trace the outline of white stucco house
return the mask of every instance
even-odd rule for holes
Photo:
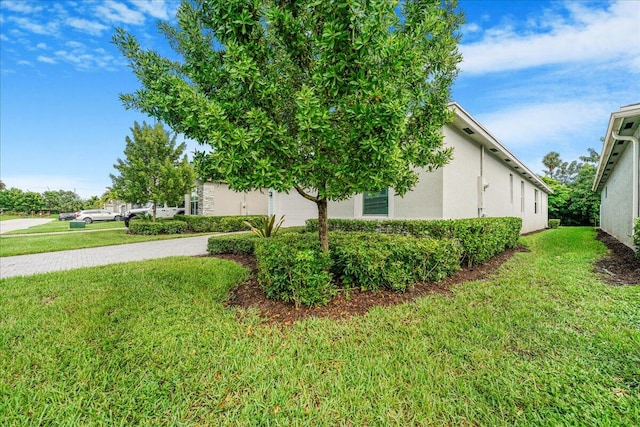
[[[257,215],[267,215],[268,211],[268,190],[241,192],[237,192],[230,189],[226,183],[222,182],[203,181],[197,180],[194,190],[191,195],[187,195],[186,200],[186,206],[190,206],[187,214],[195,215],[218,216]]]
[[[634,248],[632,237],[634,219],[640,217],[640,142],[640,103],[623,107],[618,111],[612,113],[609,121],[593,186],[593,190],[599,192],[601,196],[600,217],[600,228],[629,247]]]
[[[392,188],[375,194],[369,193],[359,194],[345,201],[328,203],[328,218],[385,219],[448,219],[515,216],[523,219],[522,234],[546,228],[548,223],[548,196],[552,191],[542,180],[519,160],[477,121],[459,105],[454,102],[449,105],[455,114],[455,121],[443,128],[445,146],[454,147],[453,160],[444,167],[431,172],[421,169],[418,184],[403,197],[395,196]],[[287,193],[269,192],[269,214],[285,215],[285,226],[303,225],[306,219],[317,218],[316,204],[303,198],[295,190]]]

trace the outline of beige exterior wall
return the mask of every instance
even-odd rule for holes
[[[199,215],[210,216],[251,215],[266,215],[268,211],[268,196],[266,191],[236,192],[228,188],[227,184],[221,183],[205,182],[200,185],[199,192]]]
[[[276,192],[272,192],[270,198],[270,214],[275,214],[279,219],[283,214],[285,217],[283,227],[297,226],[301,226],[305,224],[306,219],[313,218],[317,218],[318,214],[316,204],[302,197],[293,189],[289,194]]]
[[[454,149],[452,161],[444,167],[443,188],[444,199],[442,219],[472,218],[480,216],[478,212],[479,195],[478,186],[478,179],[480,175],[481,153],[480,145],[463,136],[461,132],[447,125],[444,130],[445,145]]]
[[[423,170],[419,172],[419,180],[413,190],[403,196],[405,197],[393,196],[393,213],[395,219],[438,219],[443,217],[443,187],[444,169],[441,168],[430,172]]]
[[[419,181],[415,188],[403,197],[393,195],[393,189],[389,189],[389,204],[387,216],[363,216],[363,195],[359,194],[345,201],[329,203],[328,212],[330,218],[387,219],[453,219],[486,216],[497,217],[514,216],[523,218],[522,233],[545,229],[547,224],[548,195],[520,173],[522,164],[515,169],[514,161],[507,163],[454,126],[447,126],[443,129],[445,145],[454,148],[453,160],[443,168],[431,172],[421,171]],[[279,216],[285,214],[285,226],[303,225],[306,219],[318,217],[315,204],[306,200],[293,191],[289,194],[279,193],[274,194],[272,202],[273,208],[272,212]]]
[[[444,131],[446,145],[454,148],[454,158],[444,169],[443,193],[444,197],[443,218],[450,219],[480,217],[504,217],[508,216],[521,217],[523,221],[522,234],[547,228],[548,197],[547,193],[533,185],[529,180],[519,174],[519,170],[513,168],[506,162],[455,128],[447,126]]]
[[[620,158],[615,168],[606,182],[604,189],[601,192],[601,200],[600,215],[601,219],[600,228],[626,245],[632,248],[634,247],[631,236],[633,231],[633,210],[631,194],[632,188],[633,147],[629,144],[621,154]]]

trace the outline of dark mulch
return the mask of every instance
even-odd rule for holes
[[[465,282],[485,279],[516,252],[521,251],[528,251],[524,246],[518,246],[491,259],[481,266],[463,269],[454,275],[442,281],[435,283],[431,282],[417,283],[410,289],[403,293],[385,290],[375,292],[353,289],[339,293],[327,306],[315,307],[302,307],[296,308],[294,304],[267,299],[265,294],[257,282],[255,267],[255,258],[251,256],[231,255],[221,255],[217,257],[237,262],[251,269],[251,278],[233,290],[226,305],[247,308],[252,307],[258,309],[261,315],[268,323],[281,323],[287,325],[310,316],[337,319],[366,314],[372,307],[397,305],[430,294],[448,294],[452,286]]]
[[[640,261],[632,249],[626,246],[605,232],[599,229],[597,239],[605,244],[609,250],[609,255],[601,260],[597,261],[594,268],[596,272],[600,273],[601,279],[605,282],[612,285],[636,285],[640,284]]]

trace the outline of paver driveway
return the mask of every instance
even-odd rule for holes
[[[7,257],[0,257],[0,278],[4,278],[16,276],[24,276],[55,271],[68,270],[87,267],[173,256],[194,256],[207,254],[207,243],[211,235],[202,236],[120,245],[81,249],[29,255],[22,255]]]

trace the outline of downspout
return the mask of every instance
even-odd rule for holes
[[[633,164],[632,171],[632,204],[633,208],[632,213],[633,218],[640,217],[639,190],[639,169],[640,143],[637,137],[629,136],[622,136],[615,132],[612,132],[612,135],[616,140],[631,141],[633,146],[632,157]]]

